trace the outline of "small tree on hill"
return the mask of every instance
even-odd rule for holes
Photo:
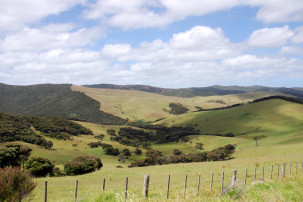
[[[258,136],[253,136],[253,138],[251,139],[255,140],[256,144],[256,146],[260,146],[258,144],[258,140],[260,140],[266,138],[266,136],[262,135]]]
[[[112,136],[116,136],[116,133],[114,129],[109,129],[105,132],[109,135]]]

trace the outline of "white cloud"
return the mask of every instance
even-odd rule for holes
[[[292,43],[298,44],[303,43],[303,26],[299,27],[298,27],[293,31],[295,31],[295,35],[294,36],[291,40]]]
[[[284,46],[286,47],[282,47],[280,50],[280,53],[284,54],[297,55],[303,55],[303,48],[298,46]]]
[[[182,20],[190,16],[201,16],[218,11],[230,9],[236,7],[247,6],[259,8],[255,18],[266,23],[285,22],[303,20],[303,0],[223,0],[185,0],[151,0],[130,0],[126,3],[122,0],[97,0],[96,2],[89,5],[87,10],[84,13],[84,17],[88,19],[95,19],[100,20],[101,23],[111,26],[118,27],[125,29],[136,29],[140,28],[165,26],[176,21]]]
[[[0,0],[0,30],[2,31],[6,30],[7,31],[13,31],[24,27],[29,24],[34,24],[38,22],[43,18],[49,15],[56,15],[63,11],[69,10],[74,6],[80,3],[84,3],[85,0],[43,0],[39,1],[35,0]]]
[[[294,33],[291,29],[290,31],[288,26],[283,26],[285,27],[269,28],[265,28],[254,31],[249,37],[246,43],[250,46],[264,48],[272,48],[279,47],[285,45],[288,41],[294,34]]]
[[[0,41],[0,51],[38,51],[51,49],[56,48],[65,48],[85,46],[90,44],[95,39],[100,38],[105,35],[99,27],[85,28],[79,28],[75,30],[75,26],[71,24],[51,24],[46,26],[38,28],[31,28],[27,27],[18,32],[7,34],[4,39]]]
[[[303,1],[301,0],[248,0],[244,3],[251,6],[261,7],[260,8],[256,16],[256,19],[258,19],[266,23],[285,22],[294,21],[298,21],[303,20]]]

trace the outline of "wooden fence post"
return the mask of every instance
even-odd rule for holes
[[[245,183],[246,185],[247,179],[247,173],[248,169],[245,170],[244,185]]]
[[[279,170],[280,164],[278,164],[277,172],[277,176],[279,179]]]
[[[284,177],[285,173],[285,169],[286,163],[283,163],[282,166],[282,179]]]
[[[236,184],[236,182],[237,170],[233,170],[233,172],[231,184],[231,188],[234,188]]]
[[[144,177],[143,193],[143,199],[147,199],[148,197],[149,182],[150,176],[146,174]]]
[[[75,189],[74,202],[78,201],[77,200],[78,184],[78,180],[77,178],[75,185]]]
[[[128,177],[126,177],[125,188],[125,201],[127,199],[128,187]]]
[[[187,179],[187,174],[185,174],[184,188],[184,199],[186,197],[186,193]]]
[[[211,191],[212,191],[213,181],[214,172],[212,172],[211,177],[210,190]]]
[[[273,165],[271,165],[271,179],[272,181],[273,173]]]
[[[103,181],[102,190],[105,191],[105,178],[103,178]]]
[[[254,183],[256,180],[256,173],[257,167],[255,167],[254,176]]]
[[[224,185],[224,172],[223,170],[222,175],[221,188],[221,195],[223,193]]]
[[[297,175],[297,172],[298,162],[296,162],[295,174]]]
[[[301,174],[303,174],[303,162],[302,160],[301,169]]]
[[[167,200],[169,198],[169,194],[170,180],[170,175],[168,175],[168,179],[167,188]]]
[[[200,182],[200,172],[198,176],[198,181],[197,192],[197,196],[199,196],[199,192]]]
[[[47,181],[45,181],[45,191],[44,198],[44,202],[47,202]]]
[[[289,173],[290,177],[291,175],[292,163],[290,163],[290,168]]]

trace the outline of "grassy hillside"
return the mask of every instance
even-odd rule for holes
[[[79,119],[79,120],[105,124],[124,124],[126,121],[120,118],[99,110],[101,104],[80,92],[71,91],[71,85],[67,84],[57,85],[53,84],[49,84],[26,86],[15,86],[0,84],[0,111],[6,112],[14,115],[18,115],[22,114],[25,115],[50,116],[55,116],[67,118]]]
[[[293,103],[278,99],[274,99],[229,109],[214,111],[199,112],[183,115],[158,122],[159,124],[174,125],[178,125],[182,126],[190,124],[194,124],[204,134],[217,134],[215,133],[223,134],[231,132],[232,133],[239,137],[250,137],[256,135],[263,135],[275,138],[281,143],[285,142],[284,136],[287,136],[289,142],[290,141],[303,140],[303,135],[299,135],[298,133],[303,127],[302,123],[303,119],[302,113],[303,111],[303,105]],[[289,137],[290,134],[294,134],[292,138]],[[266,139],[262,140],[266,142]]]
[[[278,88],[262,86],[221,86],[217,85],[206,87],[194,87],[190,88],[170,89],[156,87],[144,85],[125,85],[103,84],[97,84],[93,85],[87,85],[84,87],[95,88],[113,89],[128,90],[135,90],[153,93],[170,96],[183,97],[207,96],[222,95],[239,94],[253,92],[271,92],[276,94],[280,94],[282,93],[299,97],[303,98],[303,92],[302,88]]]
[[[142,119],[146,121],[155,121],[159,119],[175,117],[167,111],[170,111],[169,104],[172,103],[179,103],[188,108],[190,112],[197,110],[196,106],[206,109],[213,108],[222,107],[238,103],[247,102],[259,98],[274,94],[268,92],[248,93],[231,95],[221,96],[195,97],[189,98],[185,98],[169,96],[160,95],[152,93],[134,90],[125,90],[93,88],[89,88],[73,85],[71,90],[83,92],[88,96],[100,102],[101,104],[100,109],[105,112],[133,121]]]

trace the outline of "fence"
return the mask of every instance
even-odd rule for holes
[[[276,167],[273,165],[270,166],[269,178],[265,178],[265,166],[261,167],[261,176],[257,175],[260,167],[255,167],[253,170],[253,177],[252,182],[260,181],[263,182],[266,180],[281,179],[286,178],[284,177],[296,175],[300,172],[303,175],[303,160],[299,169],[297,161],[294,166],[291,162],[288,167],[288,164],[284,163],[276,165]],[[235,188],[240,181],[238,178],[237,174],[239,174],[237,170],[233,170],[231,180],[226,179],[225,173],[223,171],[221,175],[220,186],[220,190],[221,196],[230,190]],[[149,193],[150,185],[149,186],[150,176],[145,174],[143,182],[143,190],[142,195],[143,199],[147,199],[149,197]],[[165,191],[166,193],[166,199],[169,199],[170,194],[171,180],[172,177],[169,173],[167,181],[167,187]],[[184,182],[183,197],[184,199],[187,195],[188,176],[189,175],[185,174]],[[124,199],[126,200],[128,197],[128,186],[129,184],[128,177],[126,177],[125,180]],[[200,188],[201,182],[200,184],[201,177],[199,172],[197,181],[196,194],[197,198],[200,194]],[[48,186],[49,186],[47,181],[45,181],[44,188],[44,201],[47,202],[48,198]],[[213,191],[214,179],[214,172],[211,172],[210,178],[209,191]],[[78,182],[78,178],[75,182],[74,199],[75,202],[77,201],[79,181]],[[246,185],[248,181],[249,176],[249,171],[250,170],[246,169],[244,175],[242,183]],[[102,191],[105,192],[106,190],[106,178],[103,178],[102,183]],[[288,173],[286,173],[287,167],[289,168]],[[276,168],[276,172],[274,173],[275,168]],[[259,181],[257,178],[259,177]]]

